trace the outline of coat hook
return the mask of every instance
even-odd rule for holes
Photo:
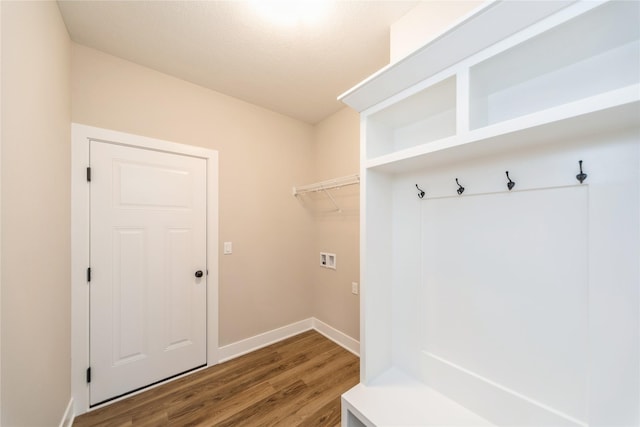
[[[582,165],[583,161],[581,159],[579,162],[580,172],[577,176],[576,174],[576,179],[582,184],[585,179],[587,178],[587,174],[585,173],[583,173]]]
[[[456,179],[456,184],[457,184],[459,188],[457,190],[458,195],[460,195],[464,192],[465,188],[459,184],[458,179],[457,177]]]
[[[510,192],[514,187],[515,186],[515,182],[511,180],[510,176],[509,178],[509,173],[510,172],[506,171],[506,175],[509,181],[508,180],[507,187]]]
[[[421,199],[423,199],[425,195],[425,192],[421,189],[419,188],[417,184],[415,185],[419,192],[418,193],[418,197]]]

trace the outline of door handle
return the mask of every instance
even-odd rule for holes
[[[195,272],[195,276],[196,278],[200,278],[203,277],[203,271],[201,270],[199,270]]]

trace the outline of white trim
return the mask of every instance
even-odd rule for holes
[[[528,411],[545,411],[558,418],[557,425],[565,425],[568,421],[569,425],[574,425],[582,427],[588,427],[588,423],[583,421],[523,394],[490,379],[476,373],[435,354],[427,351],[423,351],[424,356],[446,365],[465,374],[478,381],[480,386],[485,393],[504,393],[510,396],[508,398],[522,400],[517,404],[524,405],[530,405],[534,407]],[[549,415],[540,419],[548,419]]]
[[[2,150],[2,90],[2,67],[0,67],[0,167],[2,156],[1,154]],[[2,229],[1,225],[2,223],[1,219],[2,205],[2,198],[0,193],[0,249],[2,245]],[[2,56],[1,52],[2,40],[2,28],[1,21],[2,23],[1,14],[2,7],[0,4],[0,59]],[[2,262],[1,249],[0,252],[0,290],[3,289],[1,277],[2,277],[1,270],[2,272]],[[2,403],[1,391],[0,394],[0,426],[2,422]],[[0,333],[0,367],[2,367],[1,358],[2,350],[1,340],[2,333]],[[1,375],[1,368],[0,371],[0,385],[2,384]],[[1,326],[1,313],[0,309],[0,325]],[[0,178],[1,176],[1,166],[0,168]],[[2,188],[0,179],[0,189]],[[0,302],[0,308],[1,306],[1,300]],[[0,327],[0,331],[3,329]]]
[[[316,318],[312,317],[307,319],[303,320],[238,341],[224,346],[219,349],[220,363],[222,363],[259,349],[283,340],[312,329],[359,357],[360,342],[341,332]]]
[[[309,330],[313,328],[313,319],[309,318],[275,329],[220,347],[219,352],[219,362],[222,363],[259,349]]]
[[[59,425],[59,427],[72,427],[74,421],[75,415],[73,409],[74,408],[73,397],[71,397],[66,408],[61,421]]]
[[[86,280],[86,270],[89,264],[89,185],[86,181],[86,168],[89,164],[89,140],[106,141],[136,147],[203,158],[207,160],[207,267],[208,271],[207,338],[207,366],[218,364],[218,197],[218,152],[213,150],[78,124],[72,122],[71,197],[71,270],[72,288],[71,293],[72,301],[71,386],[74,405],[74,413],[78,415],[87,412],[89,408],[89,389],[86,383],[85,373],[89,363],[89,292]]]
[[[316,318],[312,318],[313,329],[357,356],[360,357],[360,343],[356,340],[340,331],[336,329]]]
[[[1,162],[2,156],[1,157],[2,148],[2,93],[2,67],[0,67],[0,176],[1,178]],[[0,249],[2,245],[2,229],[1,225],[2,223],[1,219],[2,205],[2,198],[0,193]],[[0,59],[2,56],[1,52],[2,40],[2,25],[1,12],[2,8],[0,4]],[[1,277],[2,277],[1,270],[2,272],[2,262],[1,249],[0,252],[0,290],[3,289]],[[2,384],[1,377],[1,356],[2,352],[1,350],[2,334],[0,331],[0,386]],[[0,425],[2,422],[2,409],[1,411],[2,404],[1,391],[0,394]],[[0,330],[2,330],[1,325],[1,309],[0,312]],[[2,188],[0,179],[0,189]],[[1,306],[1,298],[0,300],[0,308]]]
[[[89,222],[89,188],[86,182],[86,169],[88,165],[89,153],[88,145],[72,124],[71,169],[71,279],[72,286],[71,293],[71,316],[72,320],[71,329],[71,388],[76,414],[81,414],[87,411],[89,406],[88,389],[84,374],[89,362],[89,324],[88,292],[86,280],[86,269],[89,263],[89,238],[88,234]]]

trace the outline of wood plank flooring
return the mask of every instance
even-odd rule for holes
[[[340,395],[359,382],[359,358],[352,354],[315,331],[309,331],[232,360],[206,369],[77,417],[74,422],[74,427],[97,426],[262,426],[314,426],[331,427],[340,425]]]

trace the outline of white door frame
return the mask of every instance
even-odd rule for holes
[[[86,381],[86,370],[89,366],[89,286],[87,282],[87,270],[90,258],[90,211],[89,184],[86,179],[89,162],[89,141],[94,140],[116,143],[122,145],[202,158],[206,160],[207,166],[207,268],[209,273],[207,283],[207,366],[215,365],[219,362],[218,345],[218,151],[124,133],[110,130],[72,123],[71,190],[71,304],[71,390],[74,403],[74,413],[78,415],[89,411],[89,387]]]

